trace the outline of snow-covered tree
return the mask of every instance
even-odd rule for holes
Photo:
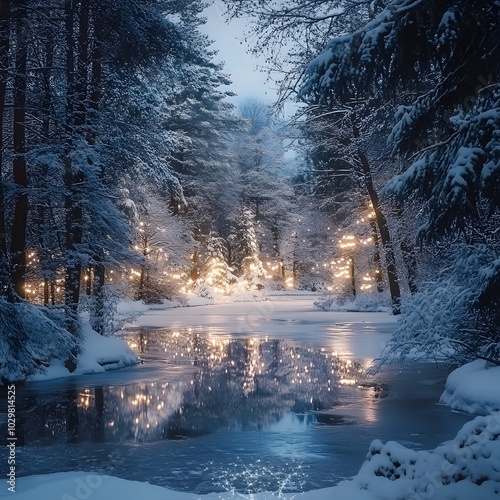
[[[212,64],[207,40],[198,32],[204,3],[198,0],[164,0],[70,1],[48,5],[44,1],[0,3],[0,142],[2,166],[0,174],[0,296],[15,308],[22,308],[26,321],[15,323],[17,315],[11,314],[12,330],[18,339],[29,338],[23,328],[30,324],[29,313],[39,319],[40,311],[24,302],[24,298],[57,307],[63,302],[67,315],[66,326],[75,336],[69,357],[73,360],[78,348],[80,296],[83,289],[91,294],[92,325],[103,334],[105,328],[105,289],[111,282],[113,272],[138,263],[132,244],[133,228],[129,218],[131,207],[121,206],[123,181],[129,176],[141,183],[155,184],[154,196],[168,200],[167,222],[171,220],[171,209],[185,209],[186,202],[176,169],[180,151],[197,141],[196,152],[189,159],[192,168],[207,155],[204,149],[212,140],[194,127],[179,127],[175,124],[180,108],[191,115],[191,125],[205,108],[203,127],[207,135],[212,108],[229,109],[222,102],[225,94],[216,90],[225,80],[218,67]],[[47,359],[55,353],[48,346],[61,331],[44,321],[47,332]],[[36,359],[43,360],[43,352],[37,350]],[[215,151],[211,165],[218,164]],[[185,255],[185,248],[174,252]],[[213,137],[223,133],[219,127]]]
[[[239,114],[244,119],[245,128],[235,138],[235,147],[237,155],[241,188],[240,197],[245,208],[242,212],[242,219],[235,224],[248,226],[248,209],[253,212],[254,221],[253,226],[256,233],[258,250],[267,270],[277,282],[284,280],[283,267],[282,242],[292,217],[293,203],[293,190],[286,168],[283,134],[284,125],[273,119],[270,107],[255,99],[247,99],[239,106]]]
[[[305,116],[307,121],[301,120],[300,126],[310,129],[310,121],[322,126],[321,134],[309,135],[322,142],[321,147],[316,147],[316,158],[326,155],[330,156],[327,163],[334,167],[327,170],[349,170],[349,174],[356,191],[364,190],[364,197],[369,196],[375,213],[375,219],[384,251],[388,281],[395,315],[399,312],[401,293],[399,284],[395,250],[391,235],[389,218],[379,199],[380,184],[376,179],[378,150],[372,155],[367,139],[371,139],[373,130],[377,125],[375,119],[367,120],[369,116],[375,115],[379,106],[356,89],[349,93],[338,93],[331,73],[324,77],[321,55],[311,63],[311,59],[322,49],[329,38],[345,34],[348,29],[357,29],[362,22],[371,18],[382,8],[384,2],[364,2],[355,6],[346,1],[326,2],[307,2],[298,0],[289,5],[277,1],[266,3],[244,0],[233,4],[227,3],[228,12],[233,16],[250,15],[253,22],[252,29],[256,39],[255,50],[286,52],[291,55],[285,64],[279,64],[271,54],[268,60],[272,70],[280,74],[280,100],[285,99],[291,95],[306,103],[305,114],[302,109],[298,115]]]
[[[200,275],[194,286],[196,293],[205,298],[212,299],[227,296],[232,294],[234,290],[234,285],[237,281],[237,278],[232,267],[228,265],[228,253],[226,241],[215,233],[211,231],[206,238],[199,253],[200,264]]]
[[[265,269],[260,255],[258,231],[257,229],[258,223],[256,219],[255,214],[251,209],[243,206],[239,223],[236,230],[233,246],[233,261],[238,263],[240,278],[248,289],[252,290],[265,288],[263,280],[270,275]]]
[[[399,206],[423,208],[424,219],[418,233],[421,242],[435,245],[436,250],[453,245],[448,258],[456,263],[444,268],[437,283],[428,283],[414,300],[419,302],[419,309],[424,315],[425,305],[439,295],[442,306],[423,322],[420,331],[434,331],[433,335],[424,335],[418,340],[437,349],[451,337],[463,343],[468,357],[485,356],[497,363],[498,321],[498,242],[495,222],[498,218],[498,137],[499,121],[498,63],[500,49],[494,27],[499,13],[499,6],[493,3],[470,2],[453,0],[437,3],[427,1],[415,3],[403,0],[392,2],[351,33],[331,40],[324,51],[311,63],[303,92],[317,92],[319,101],[335,106],[361,94],[365,102],[377,104],[385,113],[373,116],[391,133],[385,133],[404,170],[386,185],[385,193],[397,197]],[[447,300],[445,283],[462,288],[462,313],[457,314],[453,337],[448,328],[429,329],[428,324],[441,325],[440,316],[455,310]],[[396,336],[402,347],[410,328],[408,322]],[[394,122],[387,121],[387,108],[394,111]],[[473,338],[466,333],[475,330]]]
[[[150,303],[160,302],[164,299],[170,299],[179,297],[189,278],[189,257],[194,245],[189,229],[188,222],[179,215],[174,215],[172,210],[169,206],[169,201],[157,193],[152,187],[146,190],[142,189],[142,198],[139,202],[138,216],[134,221],[134,236],[133,241],[134,249],[142,256],[142,260],[128,271],[129,283],[135,286],[134,296],[138,299]]]

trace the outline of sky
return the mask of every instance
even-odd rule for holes
[[[243,33],[247,25],[244,20],[239,19],[226,23],[223,16],[224,8],[220,0],[216,0],[203,12],[208,22],[200,29],[214,41],[212,48],[218,51],[216,62],[224,62],[224,72],[229,75],[233,83],[229,89],[239,95],[231,99],[233,103],[237,105],[246,98],[256,98],[270,104],[276,100],[277,95],[272,82],[266,82],[267,76],[265,72],[259,71],[258,67],[263,65],[264,59],[259,59],[247,53],[248,46],[244,40]]]

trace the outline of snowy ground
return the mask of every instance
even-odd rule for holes
[[[277,498],[305,500],[342,499],[362,500],[373,499],[465,499],[487,500],[500,495],[500,412],[500,368],[485,368],[485,362],[476,361],[458,369],[450,375],[441,402],[459,410],[488,416],[478,417],[464,426],[455,439],[430,451],[412,450],[394,442],[383,443],[374,441],[358,474],[351,481],[344,481],[335,487],[298,494],[286,494],[279,491],[245,496],[232,492],[202,496],[178,492],[152,485],[112,477],[73,472],[21,478],[17,480],[15,499],[20,500],[73,500],[77,499],[106,500],[117,497],[126,500],[145,498],[149,500],[174,500],[248,498],[259,500]],[[297,297],[275,296],[266,301],[178,308],[162,306],[152,308],[136,303],[122,303],[118,312],[129,319],[129,327],[152,328],[202,327],[217,335],[267,335],[279,338],[306,339],[313,345],[322,346],[331,342],[341,355],[372,360],[379,353],[394,327],[395,318],[385,313],[360,313],[317,310],[312,307],[313,294],[303,294]],[[135,354],[131,353],[125,342],[115,338],[97,338],[95,333],[87,328],[84,353],[80,358],[77,374],[89,373],[137,362]],[[63,366],[53,365],[39,380],[68,375]],[[373,333],[370,326],[387,324],[387,334]]]
[[[97,476],[92,474],[72,472],[22,478],[18,482],[15,498],[17,500],[50,500],[54,499],[69,500],[88,498],[92,500],[109,500],[116,497],[122,500],[135,500],[139,499],[156,500],[192,500],[197,499],[208,500],[245,499],[264,500],[280,498],[284,499],[311,500],[327,500],[348,498],[354,500],[367,500],[375,498],[366,492],[359,491],[356,487],[347,483],[334,488],[312,491],[300,494],[284,494],[262,493],[250,495],[242,495],[234,492],[208,494],[203,496],[175,491],[141,482],[130,481],[108,476]]]

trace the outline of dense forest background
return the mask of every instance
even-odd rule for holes
[[[498,2],[461,0],[290,1],[226,0],[227,16],[247,18],[256,53],[267,53],[270,74],[281,88],[275,110],[256,100],[243,101],[237,110],[227,99],[229,79],[214,61],[209,39],[200,33],[205,5],[201,0],[8,0],[0,0],[0,370],[4,379],[20,379],[41,369],[55,356],[67,360],[67,369],[74,369],[80,341],[80,312],[87,312],[93,329],[105,336],[114,332],[113,307],[117,300],[128,297],[152,303],[198,295],[210,300],[238,296],[253,298],[267,290],[304,289],[326,293],[317,305],[327,309],[355,299],[361,308],[388,306],[403,319],[382,360],[417,350],[424,356],[451,355],[460,361],[479,357],[500,364],[500,125]],[[292,120],[278,119],[280,105],[291,98],[301,104]]]

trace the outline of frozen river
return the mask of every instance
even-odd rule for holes
[[[18,415],[21,419],[18,475],[26,475],[75,470],[95,471],[197,493],[230,490],[247,491],[298,491],[329,487],[357,472],[373,439],[396,440],[414,449],[431,448],[452,437],[468,418],[437,404],[448,371],[427,364],[401,370],[390,366],[373,379],[364,379],[362,371],[376,357],[396,326],[394,318],[385,313],[323,312],[312,307],[313,295],[271,297],[267,302],[240,303],[149,311],[131,324],[123,334],[142,359],[141,365],[113,372],[31,384],[18,389]]]

